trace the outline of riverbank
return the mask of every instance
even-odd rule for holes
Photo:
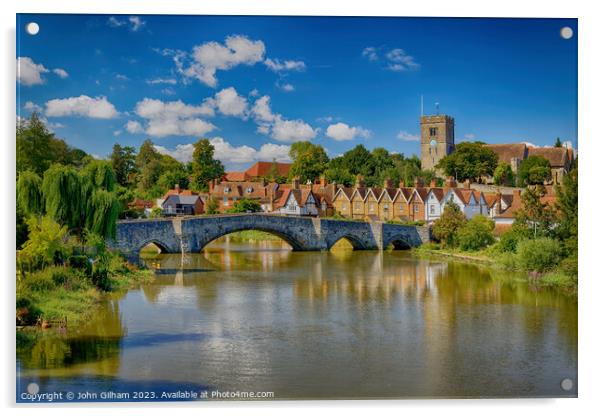
[[[43,327],[68,325],[77,326],[86,321],[93,315],[101,301],[108,293],[126,290],[142,284],[151,282],[154,278],[154,272],[131,265],[120,259],[106,272],[101,283],[99,276],[84,270],[68,266],[53,266],[17,277],[17,287],[16,318],[18,327],[23,327],[39,325]]]
[[[527,281],[531,283],[547,287],[553,287],[572,295],[577,296],[577,292],[578,284],[577,279],[572,277],[566,273],[559,267],[543,273],[530,273],[524,270],[517,268],[511,254],[509,253],[500,253],[488,248],[472,252],[461,251],[457,249],[445,249],[434,243],[428,243],[411,250],[419,257],[430,258],[436,258],[485,265],[490,267],[497,271],[502,271],[513,272],[511,278],[516,281]]]

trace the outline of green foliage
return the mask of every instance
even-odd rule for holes
[[[219,208],[218,203],[216,199],[212,197],[211,197],[206,200],[205,207],[205,213],[210,215],[214,215],[219,213]]]
[[[300,141],[292,144],[289,151],[289,155],[292,161],[292,165],[289,174],[289,178],[299,177],[303,183],[309,180],[314,181],[322,175],[326,169],[329,159],[323,147],[312,143],[308,141]]]
[[[99,234],[105,237],[115,237],[116,223],[122,208],[121,204],[118,199],[115,193],[111,193],[104,189],[96,189],[93,192],[86,211],[86,228],[93,233]]]
[[[26,222],[26,217],[18,205],[17,204],[16,213],[16,248],[17,250],[21,249],[23,244],[28,238],[28,230]]]
[[[156,183],[163,189],[166,190],[174,188],[177,184],[181,189],[187,189],[190,183],[189,178],[189,173],[183,165],[179,165],[174,169],[163,172]]]
[[[513,173],[510,165],[504,162],[500,162],[496,168],[493,175],[494,183],[501,186],[514,186],[515,180],[514,173]]]
[[[462,142],[457,145],[454,152],[446,156],[439,161],[437,167],[443,170],[447,176],[451,176],[456,177],[460,182],[468,179],[472,181],[477,181],[480,177],[493,175],[498,162],[498,157],[496,153],[486,147],[482,143],[476,142]]]
[[[536,185],[537,184],[541,185],[550,180],[551,176],[551,168],[549,160],[542,156],[534,155],[536,156],[530,156],[523,160],[520,165],[518,170],[517,181],[518,186]]]
[[[355,181],[355,176],[345,169],[340,167],[338,168],[328,168],[324,173],[326,177],[330,182],[343,185],[348,187],[353,185]]]
[[[58,165],[53,165],[44,174],[42,185],[42,192],[46,214],[59,223],[64,224],[71,228],[81,227],[81,219],[84,214],[85,202],[86,195],[82,189],[82,181],[75,168]]]
[[[255,200],[247,199],[240,199],[234,203],[233,207],[227,212],[232,213],[238,213],[257,212],[261,212],[261,206],[259,202]]]
[[[482,215],[476,215],[459,228],[457,233],[457,237],[460,249],[464,251],[475,251],[488,246],[494,243],[495,239],[493,234],[493,230],[495,226],[495,222],[489,218]]]
[[[556,205],[558,220],[557,225],[553,231],[556,238],[562,241],[566,251],[570,254],[577,253],[578,237],[578,174],[577,167],[567,173],[563,178],[562,185],[556,187],[557,202]]]
[[[456,247],[458,238],[457,234],[459,229],[466,223],[466,218],[458,206],[452,202],[446,203],[446,205],[441,217],[434,222],[432,229],[433,237],[442,243],[446,247]]]
[[[563,146],[561,141],[559,137],[557,137],[554,145],[555,147],[559,148]]]
[[[162,209],[158,207],[153,207],[150,214],[150,218],[160,218],[162,215]]]
[[[509,230],[503,234],[501,236],[497,246],[502,252],[515,253],[518,243],[522,240],[529,237],[525,235],[514,227]]]
[[[17,205],[25,215],[38,215],[43,212],[43,203],[41,191],[42,185],[42,180],[37,174],[31,171],[24,171],[19,174],[16,186],[17,196]]]
[[[547,236],[552,236],[556,221],[556,213],[553,207],[543,203],[540,198],[546,194],[545,187],[538,185],[526,189],[521,194],[522,208],[517,212],[515,220],[519,224],[530,229],[532,237]]]
[[[103,189],[109,192],[113,191],[117,182],[115,173],[110,162],[102,160],[94,160],[88,164],[82,169],[81,174],[83,177],[82,183],[89,182],[93,188],[98,188]]]
[[[120,144],[116,143],[113,147],[110,159],[111,160],[111,164],[115,173],[116,181],[122,186],[127,187],[132,184],[134,174],[136,173],[136,152],[134,147],[128,146],[122,147]]]
[[[16,144],[16,160],[17,173],[23,172],[29,170],[41,175],[53,164],[57,163],[66,165],[81,166],[87,155],[82,150],[73,148],[69,146],[62,140],[55,138],[54,134],[49,131],[44,124],[37,113],[33,113],[29,120],[22,122],[17,125]]]
[[[543,272],[551,270],[561,261],[562,255],[562,249],[560,243],[556,240],[544,237],[535,239],[520,241],[517,246],[516,259],[516,263],[519,268],[526,271],[532,271]]]
[[[195,190],[206,192],[208,189],[209,182],[214,179],[221,178],[224,174],[224,168],[222,164],[219,160],[214,159],[214,146],[210,143],[208,139],[201,139],[194,144],[194,148],[192,160],[192,184]]]
[[[23,248],[19,255],[19,261],[29,267],[29,269],[42,267],[52,264],[65,258],[66,249],[65,244],[67,233],[67,227],[62,226],[49,217],[45,216],[40,218],[34,217],[30,217],[27,221],[29,232],[29,239],[23,244]]]

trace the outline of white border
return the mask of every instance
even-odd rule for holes
[[[164,414],[166,410],[194,414],[208,412],[258,414],[281,414],[286,406],[286,413],[305,415],[309,412],[332,413],[333,407],[344,408],[346,413],[362,415],[373,409],[383,413],[417,412],[431,414],[461,415],[482,414],[507,416],[509,412],[541,412],[547,415],[588,414],[600,406],[601,347],[599,298],[602,293],[602,274],[594,262],[600,255],[600,203],[602,199],[602,172],[596,168],[602,164],[602,140],[599,129],[602,67],[599,50],[602,37],[602,17],[594,2],[562,1],[528,2],[524,0],[508,0],[501,2],[458,0],[430,0],[395,3],[383,0],[371,0],[367,2],[353,2],[342,0],[226,0],[212,1],[172,0],[106,0],[95,2],[60,0],[21,0],[11,3],[1,2],[1,13],[3,41],[2,90],[5,94],[0,115],[4,126],[2,144],[3,201],[0,205],[0,214],[5,232],[2,241],[2,312],[3,329],[0,344],[1,356],[5,360],[0,377],[1,405],[11,407],[7,413],[83,414],[131,414],[138,405],[116,405],[100,408],[59,405],[51,408],[26,407],[14,408],[14,378],[9,369],[14,370],[14,208],[14,186],[15,56],[15,13],[96,13],[119,14],[185,14],[318,15],[410,16],[520,17],[579,17],[579,152],[581,200],[580,230],[579,359],[579,399],[545,400],[467,400],[287,402],[183,404],[173,403],[145,405],[144,414]]]

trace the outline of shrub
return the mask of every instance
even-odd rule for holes
[[[457,233],[457,236],[460,249],[464,251],[473,250],[478,250],[492,244],[495,240],[493,232],[495,225],[494,221],[482,215],[477,215],[460,227]]]
[[[444,211],[440,218],[434,222],[432,229],[433,236],[445,246],[454,247],[457,245],[457,232],[466,222],[466,217],[455,203],[449,202],[445,207]]]
[[[68,258],[68,265],[74,269],[81,270],[87,275],[91,274],[92,267],[90,262],[87,256],[83,255],[73,255]]]
[[[35,272],[27,275],[24,281],[26,287],[33,291],[50,291],[56,287],[52,276],[53,270],[52,268],[47,268],[47,269]]]
[[[518,244],[524,237],[518,233],[512,230],[509,230],[501,236],[499,241],[498,246],[502,252],[515,253]]]
[[[562,253],[561,245],[558,241],[547,238],[539,238],[537,239],[520,241],[517,246],[516,262],[518,267],[524,270],[542,272],[550,270],[560,262]]]

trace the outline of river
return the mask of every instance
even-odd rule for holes
[[[449,261],[420,259],[405,251],[369,251],[293,252],[283,243],[270,241],[237,243],[227,237],[211,244],[203,253],[190,255],[157,255],[143,260],[157,272],[154,283],[111,296],[86,326],[62,332],[50,330],[27,348],[19,348],[17,356],[17,400],[30,383],[37,383],[40,392],[92,392],[80,399],[101,400],[101,392],[129,393],[114,400],[163,399],[160,393],[185,391],[217,393],[256,392],[278,399],[325,398],[530,397],[576,397],[577,363],[577,301],[556,290],[537,288],[485,267]],[[568,392],[559,386],[566,377],[576,382]]]

